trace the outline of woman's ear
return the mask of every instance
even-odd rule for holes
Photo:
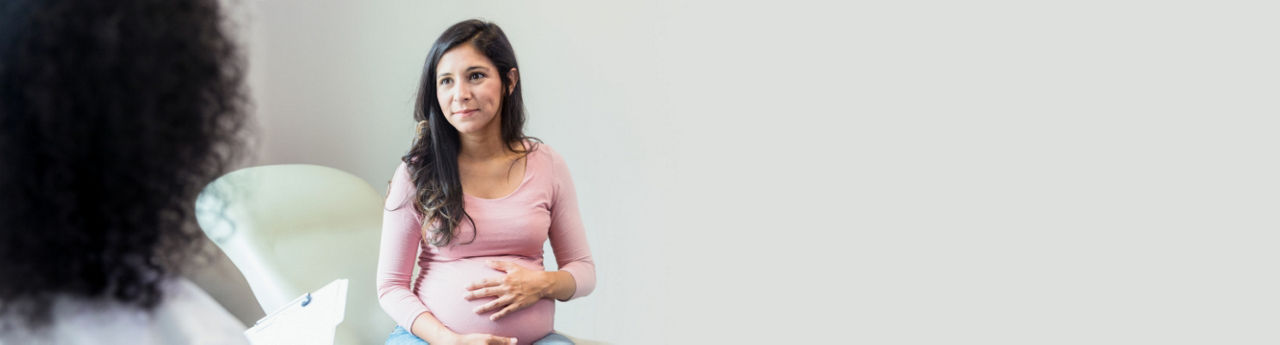
[[[508,78],[511,82],[508,88],[508,95],[512,94],[515,88],[519,82],[519,76],[518,72],[516,68],[511,68],[508,72]]]

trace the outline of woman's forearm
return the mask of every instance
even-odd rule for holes
[[[429,310],[418,315],[412,325],[411,333],[431,344],[450,344],[454,343],[454,339],[459,335],[443,325]]]
[[[567,300],[572,297],[576,289],[576,282],[571,273],[562,270],[560,271],[556,271],[546,272],[553,283],[544,295],[561,301]]]

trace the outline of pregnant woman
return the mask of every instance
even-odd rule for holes
[[[380,306],[398,323],[386,344],[572,344],[566,337],[553,333],[554,300],[566,301],[592,292],[595,282],[594,266],[579,213],[574,188],[565,161],[549,146],[523,134],[524,115],[520,79],[514,52],[505,34],[494,24],[471,19],[448,28],[429,50],[413,115],[418,122],[418,135],[391,180],[385,209],[378,272]],[[544,271],[542,247],[550,239],[559,271]],[[413,280],[414,262],[421,268]]]

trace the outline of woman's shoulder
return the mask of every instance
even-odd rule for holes
[[[406,182],[410,186],[412,186],[412,178],[411,167],[408,162],[401,160],[397,166],[389,182],[390,184],[395,185],[397,181],[402,182]]]
[[[534,170],[544,174],[556,185],[560,185],[567,182],[571,179],[568,166],[563,156],[549,145],[543,142],[535,141],[530,154],[530,165]]]
[[[401,161],[392,176],[387,182],[387,194],[386,207],[391,208],[400,207],[401,204],[416,194],[416,189],[415,184],[409,170],[410,168],[406,162]]]
[[[564,161],[563,157],[549,145],[544,142],[537,140],[529,140],[530,150],[530,156],[550,163],[546,166],[553,167],[563,165]]]
[[[409,167],[408,162],[402,160],[400,161],[399,161],[396,170],[395,168],[394,176],[407,175],[408,175]]]
[[[245,326],[228,311],[196,284],[184,278],[178,278],[173,281],[168,299],[154,312],[157,332],[169,339],[198,340],[202,342],[214,344],[239,344],[248,342],[244,336]]]
[[[106,343],[167,344],[200,342],[214,344],[248,344],[244,325],[198,286],[182,277],[167,282],[164,288],[165,294],[161,303],[149,312],[136,307],[98,299],[59,297],[54,301],[50,324],[45,329],[38,331],[27,330],[0,335],[0,344],[19,343],[98,344]]]

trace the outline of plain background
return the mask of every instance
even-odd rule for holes
[[[556,328],[574,336],[617,343],[1118,344],[1278,343],[1280,193],[1277,132],[1280,128],[1280,10],[1268,1],[896,1],[829,4],[806,1],[669,1],[595,2],[247,0],[245,28],[258,133],[254,164],[311,163],[352,171],[382,191],[413,135],[412,105],[426,52],[439,33],[456,21],[479,17],[502,25],[518,54],[529,121],[526,130],[564,155],[574,176],[600,279],[595,294],[557,307]]]

